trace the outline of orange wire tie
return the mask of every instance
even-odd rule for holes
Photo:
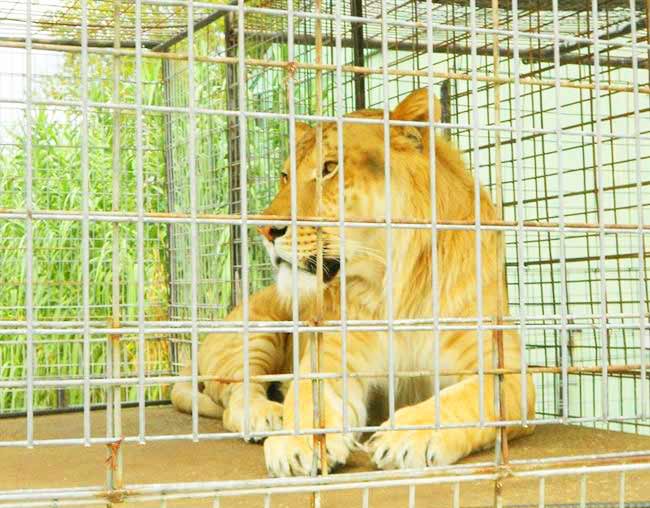
[[[112,470],[116,470],[117,466],[117,456],[122,443],[125,437],[122,437],[117,440],[113,442],[106,444],[110,451],[110,456],[106,458],[105,464],[109,465]]]

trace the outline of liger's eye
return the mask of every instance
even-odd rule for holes
[[[323,177],[327,177],[335,173],[337,169],[338,165],[337,162],[333,161],[327,161],[323,164],[322,175]]]

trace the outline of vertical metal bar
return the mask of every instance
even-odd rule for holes
[[[142,105],[142,9],[141,0],[136,0],[135,7],[135,108],[136,112],[135,135],[136,207],[137,211],[136,234],[136,261],[137,283],[138,327],[138,400],[138,437],[140,442],[144,443],[146,439],[145,392],[145,337],[144,332],[145,308],[144,287],[145,283],[144,276],[144,186],[143,163],[143,145],[142,134],[143,130]]]
[[[317,226],[316,231],[317,257],[316,276],[317,287],[316,296],[316,316],[315,321],[320,324],[324,320],[323,309],[323,294],[324,290],[323,281],[323,247],[322,228]],[[323,126],[319,120],[316,125],[316,213],[319,217],[322,212],[322,169],[324,161],[323,156]],[[321,428],[325,426],[325,417],[323,399],[323,387],[322,380],[313,379],[312,383],[313,415],[313,426]],[[313,452],[312,474],[317,474],[319,457],[322,474],[327,476],[327,458],[325,438],[324,434],[313,434]],[[312,374],[319,374],[322,339],[322,332],[316,332],[312,334],[311,349],[311,368]],[[322,65],[322,26],[320,18],[316,18],[314,22],[315,46],[315,62],[317,66]],[[316,96],[315,113],[317,117],[322,117],[322,71],[321,67],[316,67],[315,76],[315,92]],[[322,9],[321,0],[315,0],[315,8],[316,14],[320,14]],[[314,491],[314,507],[320,503],[320,491]]]
[[[559,254],[560,278],[561,285],[560,298],[561,368],[562,410],[562,417],[565,423],[568,421],[568,375],[569,353],[568,346],[567,295],[566,246],[565,215],[564,180],[564,173],[562,152],[563,144],[561,117],[561,80],[560,43],[560,28],[558,0],[552,0],[553,22],[554,77],[555,105],[555,115],[556,119],[555,126],[558,180],[558,212],[560,253]]]
[[[171,112],[165,112],[164,117],[164,158],[167,186],[167,199],[168,211],[172,212],[176,211],[176,188],[174,148],[173,118]],[[167,230],[168,235],[167,242],[169,267],[168,276],[170,315],[170,320],[178,317],[176,309],[179,303],[178,292],[179,294],[177,267],[177,257],[178,241],[176,235],[176,228],[174,223],[167,223]],[[175,87],[172,83],[172,70],[172,61],[162,58],[162,74],[165,106],[169,107],[173,105],[172,95]],[[174,366],[179,366],[178,345],[175,334],[169,335],[170,372],[174,374]]]
[[[460,484],[461,483],[457,482],[453,484],[452,504],[452,508],[460,508]]]
[[[544,508],[545,506],[545,477],[541,477],[539,480],[538,495],[538,508]]]
[[[242,289],[243,353],[243,376],[244,420],[243,424],[244,430],[244,438],[248,439],[250,432],[250,376],[249,353],[249,273],[248,250],[248,217],[247,184],[248,180],[247,171],[247,124],[246,113],[247,109],[245,51],[245,5],[244,0],[238,0],[237,4],[238,8],[238,79],[240,142],[240,180],[242,188],[241,197],[241,244],[242,270],[241,285]]]
[[[641,335],[641,379],[647,379],[647,363],[646,365],[648,351],[650,351],[650,328],[645,310],[648,309],[648,299],[650,296],[647,292],[647,285],[644,288],[645,292],[644,301],[640,303],[642,307],[641,311],[646,317],[644,325],[646,329],[645,336]],[[645,0],[645,7],[646,31],[646,42],[647,44],[650,31],[650,0]],[[650,395],[645,394],[644,403],[641,407],[642,414],[645,419],[650,418],[650,399]],[[650,48],[648,48],[646,59],[646,64],[648,68],[648,80],[647,84],[650,85]],[[639,249],[645,253],[645,234],[642,234]],[[642,264],[642,270],[646,272],[648,264],[647,264],[645,257]],[[636,99],[639,100],[639,94],[637,90]],[[641,183],[641,179],[637,177],[637,183]],[[645,272],[639,278],[645,278]],[[641,205],[638,206],[642,209]]]
[[[604,173],[602,165],[602,136],[600,62],[598,0],[592,0],[591,4],[592,24],[592,38],[594,61],[594,68],[593,75],[595,98],[594,112],[595,116],[595,137],[592,141],[596,144],[595,151],[595,158],[597,177],[599,239],[600,300],[600,319],[601,361],[602,367],[601,376],[601,392],[602,418],[603,422],[607,422],[609,411],[608,374],[609,352],[607,318],[607,288],[605,256],[606,240],[604,228],[605,222],[604,191]]]
[[[584,508],[586,507],[587,497],[587,476],[588,475],[584,474],[580,476],[580,508]]]
[[[500,29],[499,16],[499,0],[492,0],[491,4],[493,33],[492,42],[493,51],[492,58],[493,73],[495,78],[494,89],[494,125],[498,128],[501,124],[501,92],[499,80],[500,72],[499,35],[495,32]],[[496,255],[497,260],[496,275],[496,284],[497,288],[495,325],[501,325],[503,321],[504,306],[503,297],[505,277],[503,271],[504,254],[502,233],[497,233],[499,237]],[[495,171],[496,219],[502,221],[503,198],[502,177],[501,140],[500,132],[497,128],[494,132],[495,161],[494,165]],[[505,410],[502,391],[503,375],[492,376],[495,420],[505,420]],[[503,462],[507,462],[507,434],[505,426],[501,426],[496,429],[495,436],[495,466],[500,466]],[[503,349],[503,330],[497,329],[492,331],[492,368],[504,368]],[[501,508],[503,504],[502,487],[502,479],[499,475],[494,482],[494,508]],[[513,0],[513,44],[517,39],[518,35],[514,26],[514,20],[517,16],[516,5],[516,0]],[[519,78],[515,75],[515,81]],[[515,131],[515,136],[519,135]]]
[[[650,0],[645,0],[645,20],[646,20],[645,24],[646,34],[650,34]],[[650,85],[650,48],[648,48],[647,53],[646,62],[648,73],[648,85]]]
[[[351,25],[351,33],[353,49],[353,60],[354,66],[361,67],[365,67],[364,46],[364,22],[353,23]],[[355,73],[353,78],[354,82],[355,98],[355,109],[366,109],[366,93],[365,74],[361,73]],[[357,17],[363,17],[363,0],[351,0],[350,5],[351,15]]]
[[[369,488],[364,488],[363,492],[362,493],[362,508],[369,508]]]
[[[32,214],[34,206],[33,201],[32,114],[32,23],[31,1],[27,1],[26,6],[25,75],[25,194],[25,208],[27,215],[25,222],[25,240],[26,244],[25,269],[25,299],[26,329],[26,389],[25,398],[27,418],[26,438],[28,447],[33,448],[34,398],[34,330],[33,273],[33,225]]]
[[[503,203],[501,145],[501,132],[497,129],[494,134],[495,202],[497,220],[501,220]],[[500,103],[501,99],[501,92],[498,80],[500,76],[499,61],[499,36],[495,31],[492,36],[492,45],[493,51],[492,58],[493,74],[496,80],[493,87],[494,95],[494,127],[500,127],[501,121]],[[500,240],[497,244],[497,256],[496,279],[497,291],[495,325],[502,325],[503,308],[502,289],[503,267],[500,261],[503,256],[503,247]],[[492,350],[492,368],[501,367],[502,360],[503,338],[503,330],[497,329],[492,331],[493,346],[497,351]],[[493,388],[495,420],[501,412],[501,388],[502,376],[493,376]],[[500,465],[502,458],[501,447],[504,427],[498,427],[495,436],[495,464]],[[492,26],[493,30],[499,30],[499,0],[491,0]],[[500,486],[501,482],[499,478],[495,481],[495,506],[499,508],[502,503]],[[513,34],[513,40],[517,38],[516,34]]]
[[[526,351],[527,337],[526,339],[527,290],[525,282],[525,231],[523,225],[525,219],[524,198],[524,177],[522,137],[521,93],[520,78],[519,33],[519,10],[517,0],[512,0],[513,62],[515,106],[515,161],[516,183],[517,217],[517,257],[519,313],[520,365],[520,380],[521,392],[520,409],[522,426],[527,427],[528,403],[528,386]],[[500,259],[499,263],[505,263],[505,259]]]
[[[594,138],[581,138],[580,143],[580,154],[583,166],[580,170],[582,178],[581,202],[585,221],[589,221],[589,211],[590,205],[588,197],[591,183],[587,183],[587,162],[590,154],[594,158],[593,152]],[[589,234],[585,234],[583,238],[586,252],[588,273],[585,282],[587,284],[588,300],[592,309],[595,302],[592,275],[594,271],[592,267],[592,247]],[[581,128],[589,123],[590,119],[586,118],[591,112],[593,100],[593,90],[579,90],[579,118]],[[595,380],[597,376],[593,375],[588,378],[590,382],[585,391],[591,392],[585,398],[590,397],[593,406],[592,413],[596,415]],[[577,33],[587,33],[589,29],[589,16],[582,17],[578,16],[576,27]],[[562,420],[568,421],[568,375],[566,383],[562,388],[562,396],[567,395],[563,403],[562,412],[567,415]],[[591,67],[578,66],[578,80],[587,80],[591,73]],[[568,351],[565,346],[567,362],[572,362],[571,354],[574,349],[571,343],[573,338],[570,331],[568,337]],[[579,407],[583,408],[583,390],[579,390],[578,401]],[[569,323],[573,324],[574,320],[570,318]],[[596,347],[592,349],[596,354]],[[562,377],[563,384],[566,379]],[[592,153],[588,152],[590,147]]]
[[[83,404],[84,412],[83,423],[84,441],[86,446],[90,446],[91,429],[90,410],[90,292],[89,254],[90,246],[89,230],[90,226],[89,216],[90,200],[88,145],[89,130],[88,113],[88,9],[87,0],[81,0],[81,99],[82,105],[81,118],[81,182],[82,204],[82,288],[83,340]]]
[[[188,96],[188,148],[187,152],[189,172],[190,198],[190,209],[191,221],[190,225],[191,245],[191,350],[192,394],[192,432],[194,441],[198,440],[198,345],[198,301],[199,269],[199,260],[200,240],[197,220],[198,206],[198,187],[196,161],[196,139],[195,95],[194,46],[194,9],[193,0],[189,0],[187,8]]]
[[[625,508],[625,471],[621,471],[619,475],[619,508]]]
[[[383,115],[384,143],[385,212],[386,232],[386,302],[388,350],[388,395],[390,428],[395,429],[395,369],[393,317],[393,275],[392,246],[393,242],[392,217],[391,170],[390,116],[389,103],[388,54],[388,25],[387,21],[388,9],[385,0],[381,0],[382,66]]]
[[[647,328],[648,324],[646,314],[648,295],[646,294],[645,271],[644,219],[643,198],[643,182],[641,166],[641,142],[638,138],[635,143],[635,165],[637,210],[639,271],[638,272],[639,312],[640,383],[639,381],[640,407],[636,409],[641,419],[648,419],[648,411],[649,397],[647,393],[647,384],[646,347],[650,339],[650,332]],[[641,132],[640,115],[638,56],[635,1],[630,0],[630,21],[632,45],[632,78],[634,113],[634,131],[639,137]],[[650,35],[650,0],[646,4],[646,30]]]
[[[121,180],[121,113],[120,109],[113,109],[112,114],[112,209],[115,213],[120,210]],[[120,291],[120,224],[115,221],[112,225],[112,285],[111,289],[112,327],[119,328],[121,320]],[[121,387],[118,383],[107,389],[107,437],[117,439],[122,435],[121,414]],[[120,334],[112,334],[108,337],[106,362],[107,368],[108,378],[119,379],[121,375]],[[122,481],[123,455],[122,447],[117,447],[115,461],[108,460],[107,479],[109,489],[121,489]],[[112,64],[112,101],[116,104],[120,102],[121,56],[117,52],[113,55]],[[114,4],[113,21],[114,42],[113,47],[118,51],[121,46],[121,0],[116,0]],[[111,459],[114,452],[109,449],[108,454]]]
[[[336,72],[335,76],[336,84],[336,109],[338,157],[338,196],[339,206],[340,282],[340,297],[339,304],[340,308],[341,338],[342,390],[342,405],[343,419],[342,423],[343,431],[349,432],[350,425],[349,418],[349,384],[347,361],[347,288],[346,265],[345,195],[344,139],[343,132],[344,126],[343,122],[344,108],[343,100],[345,91],[342,80],[342,38],[343,28],[341,19],[342,11],[342,0],[336,0],[335,21],[335,58]]]
[[[227,143],[228,165],[229,199],[229,214],[240,214],[240,204],[242,188],[242,183],[239,177],[240,137],[239,118],[234,116],[227,116]],[[240,303],[241,259],[240,245],[241,241],[241,232],[238,226],[234,225],[230,227],[231,241],[231,278],[232,282],[231,291],[231,306],[234,307]],[[234,111],[238,109],[238,103],[237,64],[226,64],[226,92],[227,110]],[[226,56],[235,58],[236,52],[237,38],[232,27],[233,19],[233,13],[229,13],[225,16],[224,29]]]
[[[440,86],[441,119],[442,123],[451,124],[451,99],[450,95],[451,81],[450,79],[445,79]],[[450,137],[450,128],[446,128],[442,130],[442,135],[448,138]],[[427,39],[428,53],[432,53],[432,49],[433,41],[429,44],[430,39]],[[433,55],[428,55],[429,57]]]
[[[441,425],[440,412],[440,391],[441,387],[440,380],[440,295],[438,265],[437,236],[437,219],[436,136],[434,123],[435,105],[433,90],[433,74],[434,70],[433,57],[433,8],[431,2],[426,2],[427,24],[427,70],[429,141],[429,167],[431,214],[431,258],[432,316],[433,338],[434,395],[435,415],[435,425],[438,430]]]
[[[293,72],[289,72],[287,83],[289,126],[289,149],[290,171],[291,257],[292,301],[292,352],[294,399],[294,434],[298,434],[300,430],[300,398],[299,394],[300,372],[300,348],[298,328],[299,314],[298,262],[297,245],[298,228],[297,223],[297,193],[296,132],[295,109],[295,78]],[[287,0],[288,61],[293,63],[295,58],[294,35],[294,23],[293,0]]]
[[[414,484],[408,486],[408,508],[415,508],[416,494],[416,489]]]
[[[481,205],[480,201],[481,189],[479,173],[480,165],[479,141],[478,137],[479,131],[478,101],[477,44],[476,0],[470,0],[470,27],[472,104],[473,108],[472,115],[472,160],[474,171],[474,185],[475,241],[476,261],[475,266],[477,301],[477,351],[479,386],[479,421],[481,428],[485,423],[485,415],[484,398],[485,394],[484,377],[483,313],[482,275],[481,226]]]

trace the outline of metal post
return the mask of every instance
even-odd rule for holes
[[[80,90],[81,102],[80,147],[81,183],[81,206],[82,212],[81,223],[82,309],[81,313],[83,317],[83,345],[82,350],[83,382],[83,426],[84,442],[86,446],[90,445],[91,431],[90,404],[91,399],[90,392],[90,263],[90,175],[89,152],[89,70],[88,35],[88,9],[87,0],[81,0],[81,75]]]
[[[479,418],[480,428],[485,426],[485,416],[484,397],[485,391],[484,380],[485,376],[484,351],[483,293],[481,240],[483,227],[481,223],[481,185],[479,176],[480,168],[479,128],[478,87],[478,60],[476,50],[478,43],[476,7],[476,0],[470,0],[470,29],[471,61],[471,93],[472,115],[471,142],[471,163],[474,169],[474,228],[476,259],[475,264],[476,286],[476,306],[477,312],[476,321],[477,343],[477,356],[479,383]]]
[[[143,32],[142,17],[142,0],[135,0],[135,138],[135,172],[136,182],[135,197],[137,214],[136,221],[136,247],[137,313],[138,344],[137,349],[138,427],[138,435],[139,443],[144,444],[146,440],[145,385],[146,374],[145,363],[146,348],[145,337],[145,293],[144,246],[145,240],[144,217],[144,144],[143,133],[144,129],[143,94],[143,78],[142,74],[143,62],[142,36]]]
[[[121,320],[120,293],[120,224],[115,221],[112,225],[112,292],[111,296],[112,310],[112,328],[119,328]],[[116,212],[120,210],[120,177],[121,159],[120,155],[121,141],[121,112],[118,108],[112,111],[112,210]],[[107,424],[106,433],[107,437],[117,441],[122,434],[121,415],[121,388],[119,384],[115,384],[107,390],[107,408],[106,412]],[[107,489],[120,489],[122,485],[122,475],[123,461],[122,452],[118,444],[116,449],[110,446],[108,450],[107,471]],[[110,334],[107,341],[106,364],[108,377],[119,379],[121,374],[120,334]],[[113,57],[113,80],[112,99],[114,103],[120,103],[121,58],[117,52]],[[121,0],[116,0],[114,7],[114,48],[119,49],[121,45]]]
[[[168,210],[172,213],[176,211],[175,194],[175,184],[173,147],[174,137],[173,139],[172,116],[168,111],[164,116],[164,160],[167,185],[167,196]],[[177,281],[176,262],[176,248],[178,247],[175,236],[175,225],[171,222],[167,224],[168,269],[169,305],[170,309],[169,316],[170,320],[176,319],[175,310],[179,303],[176,288]],[[162,65],[162,75],[165,107],[173,107],[172,98],[173,91],[172,88],[171,61],[163,58]],[[174,334],[170,334],[169,344],[170,364],[169,372],[173,374],[174,366],[179,364],[179,359],[177,343],[173,340]]]
[[[323,256],[323,239],[322,228],[317,228],[316,233],[317,257],[316,277],[317,281],[315,323],[322,323],[324,316]],[[316,204],[317,216],[322,213],[322,174],[320,170],[323,164],[323,124],[319,122],[315,125],[316,135],[316,162],[318,170],[316,174]],[[321,434],[313,434],[312,475],[316,475],[319,467],[323,475],[328,475],[328,468],[325,436]],[[313,416],[313,427],[325,428],[325,414],[323,384],[320,380],[313,379],[312,384]],[[320,372],[320,364],[323,336],[322,332],[311,333],[310,350],[310,366],[312,375]],[[322,69],[316,69],[315,76],[315,89],[316,97],[315,114],[319,117],[323,115],[322,100]],[[322,63],[322,25],[320,19],[316,19],[314,24],[315,40],[315,61],[318,66]],[[311,507],[318,508],[321,504],[320,493],[314,492],[311,501]],[[321,14],[321,0],[316,0],[315,9],[317,13]]]
[[[25,207],[26,211],[25,228],[25,297],[26,341],[26,356],[25,375],[26,379],[25,396],[25,401],[27,421],[26,436],[27,446],[32,448],[34,439],[34,327],[34,228],[32,213],[34,207],[33,190],[33,169],[32,110],[33,98],[32,81],[33,77],[32,62],[32,19],[31,2],[27,2],[26,11],[25,86],[25,142],[24,146],[25,166]]]
[[[229,192],[229,214],[237,214],[241,213],[241,183],[239,167],[240,163],[240,125],[238,116],[229,116],[227,120],[227,141]],[[241,229],[237,224],[230,227],[231,235],[230,249],[231,253],[231,307],[235,307],[240,301],[241,275],[242,265],[242,254],[239,246],[241,242]],[[227,107],[228,111],[237,111],[239,102],[238,73],[237,63],[226,65],[226,87]],[[233,13],[228,13],[225,19],[225,36],[226,56],[231,57],[237,57],[237,35],[233,27]]]
[[[364,36],[363,34],[364,26],[363,22],[351,23],[352,29],[353,61],[355,66],[360,67],[365,67],[364,48]],[[365,81],[365,74],[356,73],[354,77],[355,101],[355,109],[366,109]],[[363,17],[363,0],[352,0],[350,7],[352,16]]]
[[[445,79],[440,86],[441,122],[449,124],[451,123],[451,79]],[[449,138],[450,136],[450,129],[446,128],[441,130],[444,137]]]

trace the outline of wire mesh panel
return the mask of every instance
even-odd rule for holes
[[[648,132],[647,118],[633,119],[640,106],[634,83],[642,82],[641,74],[630,53],[631,34],[643,25],[630,12],[608,4],[601,6],[595,15],[588,10],[566,13],[540,12],[517,20],[503,13],[499,24],[506,30],[518,29],[543,34],[599,34],[608,44],[595,49],[589,42],[575,43],[574,53],[554,55],[553,40],[538,39],[522,42],[518,50],[528,55],[519,61],[500,56],[498,74],[524,76],[532,80],[567,83],[564,88],[509,84],[501,88],[501,124],[526,131],[501,140],[500,162],[504,171],[504,219],[560,223],[560,231],[524,232],[505,236],[508,243],[510,300],[519,317],[526,320],[531,364],[586,368],[566,375],[541,375],[539,413],[579,419],[601,417],[600,424],[612,428],[624,428],[608,420],[641,412],[642,379],[604,372],[602,365],[641,364],[643,315],[647,313],[647,251],[643,235],[604,230],[606,224],[646,224],[649,199],[642,168],[649,155],[643,136]],[[481,142],[486,167],[494,164],[494,134]],[[562,230],[562,222],[580,224],[602,224],[594,231]],[[470,122],[472,107],[463,108],[463,100],[452,100],[460,118]],[[562,325],[556,330],[533,329],[533,323]],[[488,86],[483,92],[486,110],[494,100]],[[458,130],[458,142],[462,146],[470,133]],[[631,423],[628,430],[640,431],[637,422]]]
[[[252,67],[246,69],[245,97],[241,98],[237,63],[225,64],[201,63],[196,66],[197,107],[219,110],[238,110],[240,100],[244,100],[249,110],[263,114],[246,120],[247,196],[249,213],[262,213],[277,191],[278,171],[288,154],[286,140],[289,128],[288,121],[261,116],[265,114],[288,114],[286,70],[270,67]],[[207,143],[205,147],[199,145],[197,158],[200,195],[198,212],[213,214],[241,214],[240,135],[240,119],[235,116],[207,114],[197,124],[199,143]],[[199,226],[198,245],[202,250],[199,279],[199,318],[208,320],[222,319],[232,307],[241,303],[242,252],[240,226],[220,227]],[[250,15],[245,22],[245,52],[250,58],[274,61],[287,61],[287,19],[279,16]],[[187,132],[187,115],[169,115],[170,128],[167,132],[168,174],[172,182],[170,207],[172,211],[189,212],[188,169],[186,148]],[[189,228],[171,226],[175,232],[172,237],[172,319],[189,318],[191,303],[191,275],[189,271],[189,260],[192,253]],[[196,35],[195,46],[196,56],[236,58],[238,50],[238,14],[220,11],[217,19]],[[272,267],[257,231],[249,227],[248,247],[250,291],[261,289],[273,281]],[[164,76],[167,92],[167,105],[173,107],[187,107],[188,62],[172,60],[165,64]],[[314,71],[298,68],[290,71],[296,84],[293,102],[296,113],[306,115],[314,112]],[[306,64],[314,63],[313,21],[309,19],[297,20],[294,27],[296,42],[294,58]],[[335,106],[333,94],[323,94],[322,99],[332,115]],[[187,51],[186,39],[168,48],[171,51]],[[354,97],[346,94],[346,111],[355,110]],[[333,66],[335,48],[331,46],[325,59]],[[347,47],[346,62],[353,62],[352,50]],[[333,76],[329,76],[329,83],[324,87],[333,90]],[[345,90],[352,93],[351,74]],[[189,345],[189,336],[184,336],[179,342]],[[176,369],[185,363],[180,359],[175,361]]]
[[[133,104],[136,85],[132,59],[125,59],[119,82],[112,84],[113,58],[104,54],[81,55],[69,47],[53,51],[34,49],[35,41],[46,34],[51,42],[79,38],[81,31],[79,3],[65,11],[63,4],[4,2],[0,6],[2,15],[3,59],[0,143],[2,143],[0,209],[44,211],[27,226],[24,220],[3,219],[0,225],[1,319],[8,326],[0,340],[0,361],[3,381],[24,380],[28,377],[27,356],[33,356],[33,377],[40,380],[75,380],[106,377],[108,356],[106,333],[82,334],[80,322],[85,318],[90,327],[105,327],[114,319],[134,322],[139,314],[134,223],[91,222],[85,227],[77,217],[85,205],[96,214],[118,209],[123,214],[136,209],[135,146],[135,125],[133,112],[110,109],[104,105],[112,100]],[[145,303],[142,308],[148,320],[166,320],[168,307],[167,244],[165,225],[148,225],[142,237]],[[161,115],[149,115],[143,123],[142,171],[146,189],[143,194],[144,207],[151,212],[166,210],[162,144],[158,141],[164,129]],[[83,407],[84,391],[77,385],[55,381],[33,391],[33,411]],[[147,336],[146,370],[153,375],[168,372],[167,333],[152,333]],[[147,106],[162,104],[162,87],[159,79],[160,61],[145,68],[139,84]],[[28,406],[24,387],[0,388],[0,414],[24,413]],[[93,4],[88,10],[88,39],[112,41],[111,30],[103,32],[95,25],[109,11],[112,21],[112,5]],[[137,354],[133,334],[124,334],[121,361],[125,374],[136,372]],[[43,323],[28,347],[24,327],[25,319]],[[106,391],[97,385],[90,390],[90,405],[106,404]],[[25,43],[12,44],[25,36],[30,6],[32,48],[26,59]],[[133,7],[119,11],[133,37]],[[146,388],[148,399],[167,399],[159,387]],[[125,387],[124,400],[135,401],[137,389]],[[90,363],[84,373],[84,354],[88,355]],[[121,264],[113,266],[112,256],[121,258]],[[104,104],[90,109],[83,102]],[[30,264],[31,276],[27,275],[26,263]],[[119,149],[114,150],[116,135]]]
[[[540,3],[533,12],[487,8],[477,10],[453,3],[432,8],[433,22],[450,30],[436,32],[433,58],[436,69],[448,74],[450,122],[458,125],[447,132],[466,153],[471,167],[495,194],[495,164],[497,160],[502,172],[503,212],[504,220],[580,224],[647,224],[648,195],[643,166],[650,154],[644,137],[648,132],[648,118],[641,113],[639,97],[633,84],[648,81],[642,60],[633,61],[632,32],[642,41],[646,21],[618,5],[602,4],[594,16],[587,3],[579,9],[554,12]],[[611,373],[603,380],[602,364],[640,365],[644,334],[639,317],[647,313],[647,248],[643,234],[620,232],[599,233],[588,228],[561,230],[506,232],[510,310],[521,320],[530,363],[545,366],[583,367],[563,376],[559,373],[543,374],[537,378],[539,390],[538,413],[551,417],[602,418],[593,424],[648,433],[636,423],[615,423],[609,420],[639,413],[642,407],[640,377]],[[389,65],[424,72],[427,66],[425,29],[395,32]],[[472,52],[471,20],[480,29],[496,26],[503,30],[539,34],[515,39],[507,35],[497,37],[498,57],[493,58],[494,36],[487,31],[474,36],[478,47]],[[421,75],[391,78],[391,96],[398,99],[424,83]],[[395,7],[392,17],[412,22],[426,18],[426,5],[415,3],[412,10]],[[371,77],[368,84],[369,106],[380,106],[384,93],[381,77]],[[495,112],[495,83],[481,81],[475,88],[469,76],[473,71],[505,80],[499,87],[499,112]],[[597,63],[590,38],[595,29],[607,43],[600,49]],[[475,110],[486,126],[498,124],[500,130],[482,129],[474,136]],[[561,42],[556,56],[553,35],[584,40]],[[364,42],[371,45],[382,37],[379,29]],[[371,62],[380,67],[383,55],[377,50]],[[605,348],[600,340],[604,332],[607,336]],[[598,319],[606,312],[607,325]]]
[[[641,1],[488,1],[288,0],[220,3],[185,0],[69,0],[0,2],[0,190],[0,443],[10,470],[20,470],[26,447],[38,455],[32,474],[0,477],[0,506],[139,503],[186,506],[444,506],[647,505],[650,476],[650,325],[650,115],[650,6]],[[52,445],[58,462],[71,464],[68,478],[51,480]]]

